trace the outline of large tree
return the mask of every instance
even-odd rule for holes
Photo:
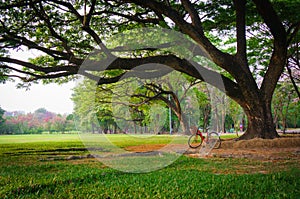
[[[212,78],[204,78],[198,71],[203,71],[211,77],[220,75],[216,72],[197,65],[197,69],[190,61],[174,54],[145,53],[140,57],[115,57],[107,48],[102,41],[103,38],[125,30],[140,27],[155,27],[160,26],[182,32],[203,49],[214,63],[220,67],[225,89],[219,88],[243,108],[248,120],[247,131],[241,139],[250,139],[255,137],[268,138],[278,137],[274,124],[271,112],[271,103],[274,90],[286,63],[289,43],[298,32],[300,26],[298,13],[299,1],[295,0],[284,1],[254,0],[250,1],[242,0],[197,1],[183,0],[114,0],[84,0],[79,1],[47,0],[21,0],[17,1],[0,1],[0,69],[1,81],[16,77],[26,82],[33,82],[41,80],[45,83],[50,82],[65,82],[73,78],[78,72],[89,77],[94,77],[86,71],[92,68],[78,70],[89,52],[97,45],[106,56],[113,56],[114,60],[105,70],[124,69],[123,73],[108,78],[105,74],[98,79],[99,84],[115,82],[119,80],[123,74],[140,65],[151,63],[163,64],[201,80],[218,87]],[[251,67],[258,62],[249,64],[249,43],[247,39],[252,38],[259,33],[262,26],[267,34],[266,38],[270,41],[271,51],[265,53],[266,47],[262,47],[259,52],[265,54],[265,66],[262,78],[257,81]],[[12,50],[26,50],[33,49],[39,52],[37,58],[33,58],[27,61],[8,56]],[[216,36],[220,40],[229,37],[234,40],[235,46],[231,53],[226,52],[215,45]],[[284,13],[282,7],[276,5],[289,5],[289,11]],[[230,36],[234,32],[234,39]]]

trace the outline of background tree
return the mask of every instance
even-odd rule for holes
[[[5,120],[3,117],[3,116],[5,112],[5,110],[3,110],[0,106],[0,133],[1,135],[4,131],[5,126],[4,128]]]
[[[291,103],[290,105],[290,109],[288,111],[288,118],[287,116],[288,126],[290,128],[295,128],[295,129],[300,127],[300,100],[298,100],[294,98]]]
[[[288,54],[288,58],[286,66],[286,73],[285,71],[284,75],[288,76],[293,86],[293,89],[297,95],[299,100],[300,100],[300,92],[299,90],[300,80],[300,37],[299,32],[292,41],[293,41],[290,48],[289,49]]]
[[[206,86],[207,85],[198,85],[197,87],[199,88],[195,89],[194,90],[194,91],[196,94],[198,101],[200,115],[199,122],[198,124],[196,120],[194,123],[201,127],[204,131],[208,129],[210,119],[211,115],[211,105],[209,97],[209,92]]]
[[[136,66],[151,63],[158,63],[166,65],[200,80],[204,80],[202,74],[198,74],[199,70],[209,74],[211,78],[204,81],[218,87],[214,81],[214,77],[220,75],[215,71],[208,71],[191,60],[187,60],[173,54],[162,54],[158,53],[150,56],[146,53],[140,58],[117,57],[111,53],[103,43],[101,39],[116,33],[135,28],[147,26],[149,27],[160,26],[182,32],[208,53],[209,58],[224,71],[221,75],[226,88],[219,88],[242,107],[248,119],[247,131],[241,139],[248,139],[256,137],[267,138],[278,137],[274,124],[271,112],[271,106],[272,96],[279,78],[286,64],[288,47],[299,30],[299,0],[287,1],[251,0],[193,1],[185,0],[155,1],[141,0],[99,1],[95,0],[74,2],[58,0],[49,1],[42,0],[12,2],[8,1],[0,2],[0,40],[1,50],[0,55],[1,81],[11,78],[17,77],[26,82],[41,80],[45,83],[53,81],[60,83],[68,81],[74,77],[78,72],[91,78],[94,76],[88,71],[100,69],[91,67],[78,71],[87,54],[97,45],[104,56],[116,58],[114,62],[110,64],[107,70],[124,69],[124,74]],[[10,57],[9,51],[19,49],[35,49],[43,54],[39,57],[25,61]],[[257,80],[251,68],[259,68],[260,64],[256,62],[251,62],[250,49],[257,48],[264,56],[264,67],[261,79]],[[271,47],[269,52],[259,46],[251,45],[246,41],[258,35],[266,36],[267,32]],[[231,52],[224,52],[222,48],[217,48],[214,42],[216,37],[224,41],[224,37],[235,41],[235,45]],[[99,83],[110,83],[118,81],[122,74],[109,78],[100,74]],[[193,56],[201,55],[196,47]],[[262,34],[260,27],[264,27],[265,32]]]
[[[294,89],[293,90],[293,86],[294,85],[289,82],[281,82],[277,87],[274,94],[273,104],[273,108],[274,120],[277,128],[279,128],[285,133],[287,128],[292,127],[296,128],[298,125],[298,120],[300,119],[298,114],[300,110],[298,110],[300,102]]]
[[[1,125],[5,122],[5,118],[4,120],[3,116],[5,112],[5,110],[3,110],[0,106],[0,125]]]
[[[231,100],[230,99],[229,111],[228,115],[230,116],[233,121],[234,122],[228,125],[230,125],[234,124],[234,130],[238,136],[239,129],[240,131],[239,126],[241,122],[244,118],[244,113],[242,109],[235,101]],[[232,127],[231,125],[230,128]]]
[[[79,130],[86,131],[92,131],[94,134],[97,129],[95,129],[97,123],[97,119],[95,117],[97,113],[97,111],[95,107],[95,86],[90,82],[92,81],[86,81],[84,82],[79,84],[75,87],[73,91],[72,98],[71,98],[74,103],[74,117],[76,125]],[[99,131],[101,131],[100,128]]]
[[[5,112],[3,118],[5,119],[5,123],[2,124],[0,130],[0,134],[36,134],[45,132],[50,133],[55,132],[59,132],[63,133],[67,131],[74,131],[75,129],[72,116],[68,116],[64,115],[56,114],[48,111],[44,108],[39,108],[33,113],[29,113],[25,114],[24,112]]]
[[[181,74],[177,72],[169,73],[167,77],[163,77],[157,82],[153,82],[145,81],[142,85],[144,92],[139,92],[131,97],[138,98],[138,102],[132,105],[139,106],[142,104],[149,103],[163,103],[163,106],[170,108],[177,118],[180,124],[181,130],[183,133],[190,134],[190,118],[194,117],[199,118],[199,110],[194,110],[199,106],[195,101],[196,96],[193,89],[196,85],[200,82],[191,78],[185,77]],[[152,112],[157,114],[162,113],[163,110],[157,110]],[[164,110],[167,112],[168,108]],[[163,121],[165,123],[169,121]]]
[[[76,129],[74,114],[68,114],[66,117],[66,131],[75,131],[78,129]]]
[[[63,116],[59,114],[57,115],[51,119],[51,131],[56,132],[58,132],[65,133],[65,132],[67,125],[66,117]]]

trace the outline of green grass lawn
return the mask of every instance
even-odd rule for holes
[[[220,158],[199,159],[181,156],[172,164],[159,170],[147,173],[125,173],[106,166],[95,158],[88,158],[67,160],[68,156],[83,156],[89,153],[77,134],[70,135],[22,135],[0,136],[0,198],[299,198],[300,194],[300,172],[299,165],[292,162],[285,162],[277,163],[246,159]],[[169,143],[173,139],[169,136],[155,137],[149,139],[140,139],[124,135],[112,135],[108,137],[121,147],[139,144]],[[267,173],[260,171],[268,171]]]

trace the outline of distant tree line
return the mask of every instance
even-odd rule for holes
[[[52,133],[56,132],[63,133],[76,130],[73,120],[73,114],[67,115],[56,114],[48,111],[44,108],[40,108],[32,113],[25,113],[21,111],[7,112],[0,107],[0,134],[40,134],[44,132]]]

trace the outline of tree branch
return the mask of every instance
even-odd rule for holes
[[[155,18],[141,18],[140,16],[144,14],[147,14],[148,12],[141,13],[137,13],[133,15],[127,15],[122,13],[111,11],[106,10],[104,11],[95,12],[94,15],[110,14],[115,16],[119,16],[127,19],[131,21],[134,21],[140,23],[147,24],[145,23],[155,24],[159,24],[160,20],[161,19]]]
[[[151,74],[154,77],[159,77],[168,73],[173,69],[177,71],[182,72],[198,79],[206,82],[216,87],[227,94],[234,99],[238,101],[243,99],[241,90],[238,84],[234,82],[228,78],[214,71],[208,69],[200,65],[195,62],[189,61],[185,59],[181,59],[173,55],[159,55],[161,56],[156,56],[140,58],[117,58],[108,65],[104,65],[107,63],[107,59],[100,62],[92,62],[86,66],[81,69],[84,71],[101,71],[108,70],[121,69],[126,70],[125,74],[112,78],[103,78],[99,77],[99,84],[111,83],[119,81],[122,78],[132,77],[149,78]],[[140,68],[140,71],[133,71],[138,66],[145,66],[144,70]],[[170,67],[169,69],[166,67],[162,67],[162,65]],[[148,71],[151,67],[152,71]]]
[[[51,35],[56,38],[62,42],[62,45],[67,52],[69,54],[71,61],[73,57],[75,57],[68,44],[68,43],[67,39],[64,38],[60,35],[54,30],[53,25],[50,20],[48,15],[46,13],[41,3],[39,5],[40,10],[38,10],[34,5],[33,8],[36,12],[37,15],[43,20],[44,20],[47,25],[47,27],[50,31]]]
[[[68,66],[70,65],[64,66],[46,67],[41,67],[31,63],[23,61],[20,60],[7,57],[0,57],[0,62],[3,62],[15,64],[29,68],[34,70],[38,72],[42,72],[46,74],[52,73],[59,72],[67,71],[72,74],[76,74],[78,70],[78,67],[76,66]]]
[[[273,53],[270,60],[269,66],[263,80],[260,91],[262,91],[263,97],[268,97],[272,95],[275,89],[278,80],[283,71],[286,62],[287,56],[287,37],[285,29],[283,25],[269,0],[253,0],[256,6],[259,13],[262,17],[269,28],[274,38],[274,48]]]
[[[32,5],[42,2],[44,0],[32,0],[30,1],[24,1],[14,2],[9,4],[3,5],[0,6],[0,9],[9,9],[17,7],[20,7]],[[10,1],[7,1],[4,3],[8,2]]]
[[[300,21],[294,24],[289,28],[288,33],[289,37],[288,38],[287,45],[290,45],[293,40],[296,36],[300,29]]]
[[[141,0],[126,0],[126,2],[131,2],[156,11],[168,17],[178,25],[178,26],[183,32],[191,37],[207,54],[212,61],[222,68],[229,72],[233,77],[237,79],[242,78],[240,74],[244,73],[240,66],[238,68],[239,63],[237,63],[235,59],[232,55],[223,52],[216,48],[203,33],[199,32],[193,25],[186,22],[178,12],[170,7],[167,6],[163,3],[155,1]]]
[[[286,35],[286,32],[284,27],[272,5],[269,0],[251,0],[254,2],[259,13],[262,17],[264,21],[269,28],[275,40],[277,40],[286,43],[286,38],[285,40]]]
[[[33,73],[21,70],[11,67],[7,65],[0,65],[0,68],[6,68],[22,74],[25,74],[30,76],[37,77],[37,75]],[[17,78],[24,80],[22,81],[27,81],[26,77],[23,77],[15,75],[9,75],[12,76],[19,77]],[[7,76],[9,76],[8,74]]]
[[[67,53],[60,51],[55,50],[48,48],[43,47],[34,42],[27,39],[27,38],[16,35],[13,35],[13,33],[9,33],[11,34],[3,35],[4,40],[3,41],[3,42],[8,41],[13,41],[18,43],[21,45],[27,46],[30,49],[36,49],[41,51],[49,55],[58,60],[67,60],[71,61],[70,59],[70,55]],[[81,59],[74,58],[72,61],[77,64],[83,63],[82,62],[83,60]]]
[[[245,21],[246,21],[245,17],[246,13],[246,0],[234,0],[235,7],[236,11],[236,24],[237,32],[236,30],[237,44],[237,52],[236,56],[244,70],[251,75],[251,73],[248,66],[246,48],[246,25]]]
[[[296,92],[298,96],[298,97],[300,101],[300,92],[298,87],[292,75],[292,72],[289,66],[288,67],[288,63],[286,66],[288,73],[289,77]]]
[[[69,9],[71,13],[73,13],[81,22],[82,24],[83,22],[83,16],[80,15],[70,2],[63,1],[59,0],[51,0],[51,2],[58,3],[56,4],[61,5]]]
[[[186,10],[189,14],[191,18],[192,22],[192,25],[196,28],[198,32],[204,35],[203,29],[202,25],[201,20],[198,13],[191,2],[188,0],[181,0],[182,3]]]

